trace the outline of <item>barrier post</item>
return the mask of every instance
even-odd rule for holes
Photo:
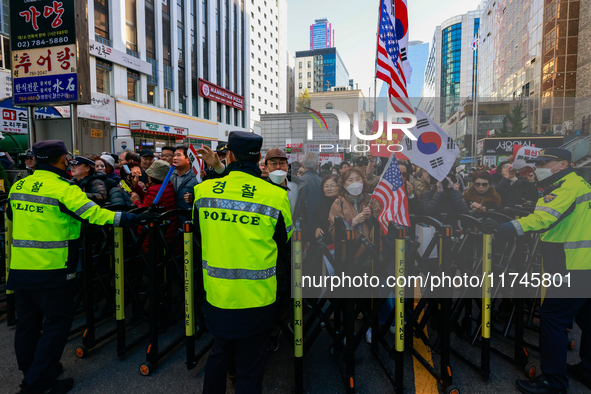
[[[491,320],[491,311],[492,307],[491,296],[492,292],[491,283],[492,249],[492,233],[483,233],[483,253],[482,268],[483,272],[482,303],[481,345],[481,372],[484,379],[489,379],[490,371],[490,346]]]
[[[302,235],[298,218],[292,237],[293,273],[294,287],[293,291],[294,295],[294,338],[295,394],[303,394],[303,355],[304,351],[303,330],[303,309],[302,286]]]
[[[187,365],[189,366],[195,355],[195,345],[194,336],[196,332],[195,327],[194,302],[194,277],[193,273],[194,269],[194,263],[193,259],[194,255],[193,234],[191,230],[191,222],[186,221],[183,225],[184,259],[184,280],[185,302],[185,334],[187,338],[186,347]]]
[[[148,345],[146,351],[146,362],[140,366],[140,373],[145,376],[151,375],[152,367],[156,366],[159,358],[158,329],[158,315],[161,310],[161,306],[158,299],[157,266],[157,247],[156,243],[157,235],[157,230],[155,221],[148,224],[148,238],[149,242],[148,259],[148,285],[149,319],[149,326]]]
[[[83,332],[83,346],[76,348],[76,355],[81,358],[86,356],[87,350],[93,348],[96,344],[95,307],[93,275],[94,270],[92,262],[93,252],[93,232],[91,226],[84,226],[83,237],[84,250],[82,256],[82,266],[83,288],[85,304],[85,309],[86,327]]]
[[[12,225],[12,221],[8,219],[7,211],[6,206],[4,212],[5,218],[5,224],[6,228],[5,237],[5,260],[6,282],[8,283],[11,256],[12,234],[13,229]],[[10,290],[6,290],[7,316],[7,326],[14,326],[16,323],[15,300],[14,291]]]
[[[115,272],[115,291],[116,313],[117,327],[116,325],[117,335],[117,353],[120,358],[126,353],[125,308],[125,291],[124,268],[123,235],[123,228],[119,227],[114,227],[114,256],[115,262],[114,266]]]
[[[453,384],[453,377],[450,358],[451,346],[451,320],[447,317],[451,315],[452,306],[453,288],[450,287],[441,301],[441,314],[442,318],[441,325],[441,370],[440,375],[444,389],[446,389]],[[445,225],[443,228],[445,232],[444,233],[441,241],[440,257],[441,255],[440,265],[451,260],[452,239],[451,239],[453,231],[451,226]]]
[[[395,251],[396,257],[396,292],[395,313],[396,317],[395,322],[395,327],[396,331],[395,338],[395,350],[394,354],[395,366],[395,393],[400,394],[404,392],[404,351],[405,347],[404,340],[405,306],[405,287],[398,284],[407,284],[398,281],[399,277],[405,277],[405,264],[406,244],[405,240],[406,234],[406,230],[402,227],[397,227],[396,242],[396,247]]]

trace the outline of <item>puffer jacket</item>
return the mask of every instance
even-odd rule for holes
[[[163,207],[165,212],[166,212],[176,209],[176,202],[174,188],[172,184],[168,183],[165,188],[157,205],[159,207]],[[152,185],[148,188],[143,201],[135,201],[134,204],[139,207],[144,207],[149,208],[154,201],[160,189],[164,185],[158,184],[156,185]],[[165,236],[168,242],[171,243],[179,227],[177,217],[170,218],[170,224],[166,232]],[[148,253],[148,238],[146,238],[142,246],[144,252]],[[141,232],[141,225],[137,232]]]
[[[132,204],[130,197],[132,196],[128,193],[119,186],[112,188],[109,192],[109,201],[111,205],[118,206],[131,206]]]
[[[475,202],[485,206],[487,210],[494,209],[498,210],[501,205],[501,197],[495,190],[493,186],[490,186],[486,193],[480,196],[476,190],[475,185],[471,185],[469,189],[465,191],[463,197],[469,207],[471,202]]]
[[[505,177],[503,177],[495,188],[501,198],[501,207],[514,207],[515,205],[522,204],[526,201],[536,202],[538,198],[536,184],[535,182],[529,182],[525,179],[521,177],[517,177],[517,179],[513,181]]]
[[[447,192],[442,191],[426,190],[421,194],[421,205],[422,211],[425,215],[432,216],[436,218],[439,218],[441,214],[460,214],[467,213],[469,210],[463,200],[460,192],[452,189],[448,189]]]
[[[84,191],[89,199],[101,206],[106,204],[108,201],[108,197],[107,190],[105,185],[106,175],[102,173],[95,173],[94,175],[85,177],[85,178],[77,182],[78,186]]]

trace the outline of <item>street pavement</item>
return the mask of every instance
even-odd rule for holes
[[[80,332],[69,339],[62,360],[64,371],[62,377],[72,377],[76,381],[72,393],[190,393],[201,392],[204,376],[205,357],[193,370],[187,370],[185,362],[185,345],[181,344],[165,357],[151,375],[146,377],[140,374],[139,367],[145,360],[146,343],[133,350],[123,359],[118,359],[116,353],[116,338],[112,337],[90,351],[87,357],[81,359],[75,356],[75,348],[82,343]],[[310,394],[344,393],[344,357],[331,354],[332,339],[324,329],[304,359],[304,375],[306,392]],[[524,377],[523,373],[494,353],[491,357],[491,375],[488,382],[483,381],[477,372],[452,355],[454,382],[462,393],[476,394],[483,393],[517,393],[513,382]],[[290,393],[294,385],[294,354],[286,335],[282,335],[278,352],[268,354],[264,382],[264,393]],[[356,393],[391,393],[394,389],[364,339],[356,351]],[[18,370],[14,353],[14,327],[7,327],[5,320],[0,322],[0,393],[16,393],[23,375]],[[405,393],[431,393],[442,392],[433,379],[407,351],[405,362]],[[480,349],[452,335],[452,348],[462,352],[468,358],[477,362],[480,355]],[[160,349],[185,333],[182,323],[161,334]],[[580,339],[580,330],[576,327],[570,332],[575,342],[575,349],[568,354],[569,363],[578,363],[578,347]],[[580,383],[571,380],[570,394],[591,392]],[[379,353],[387,369],[393,374],[394,364],[382,349]],[[493,339],[493,345],[509,352],[513,345],[500,339]],[[430,350],[415,338],[413,344],[422,354],[429,358]],[[129,340],[140,335],[147,326],[141,325],[128,333]],[[105,332],[114,327],[112,320],[98,327],[98,333]],[[530,351],[530,361],[539,367],[539,355],[534,351]],[[212,339],[207,333],[197,344],[198,349]],[[537,343],[537,335],[529,334],[526,340]],[[434,367],[438,369],[438,356],[433,354]],[[74,326],[81,324],[84,320],[79,316],[75,321]],[[388,333],[388,341],[393,342],[393,335]],[[234,393],[229,383],[227,393]]]

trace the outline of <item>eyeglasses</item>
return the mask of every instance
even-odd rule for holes
[[[324,187],[324,189],[336,189],[337,187],[337,185],[329,184],[325,184]]]
[[[488,187],[489,185],[489,183],[487,182],[481,183],[475,182],[476,187]]]

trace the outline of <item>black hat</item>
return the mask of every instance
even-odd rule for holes
[[[216,152],[219,153],[227,153],[228,149],[227,142],[223,141],[218,141],[218,144],[216,148]]]
[[[19,158],[27,159],[30,158],[34,158],[35,156],[32,149],[27,149],[24,154],[20,155]]]
[[[91,159],[83,156],[77,156],[72,160],[70,160],[70,164],[73,165],[77,165],[84,164],[94,167],[96,162]]]
[[[149,156],[154,157],[154,153],[150,150],[149,149],[145,149],[140,151],[140,157],[145,157]]]
[[[35,143],[32,148],[34,153],[35,157],[39,159],[46,159],[58,157],[69,153],[66,147],[64,142],[60,140],[46,140]]]
[[[356,164],[359,166],[367,165],[369,163],[369,159],[367,157],[363,156],[360,157],[356,159]]]
[[[537,157],[525,160],[528,162],[538,162],[555,161],[559,161],[566,160],[570,163],[572,158],[572,154],[569,150],[561,148],[547,148],[540,151]]]
[[[227,150],[231,151],[234,153],[254,156],[260,154],[261,146],[262,148],[263,138],[256,134],[248,132],[238,131],[232,131],[229,135],[229,139],[227,145]]]

